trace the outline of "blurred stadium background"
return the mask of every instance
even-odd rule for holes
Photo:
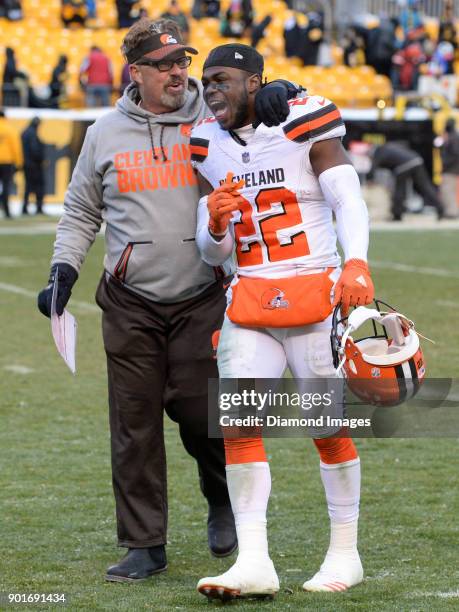
[[[2,19],[0,33],[0,69],[3,61],[2,47],[10,46],[15,49],[19,65],[29,72],[31,84],[37,88],[49,83],[52,68],[57,62],[59,55],[66,54],[69,58],[69,79],[67,87],[68,98],[65,105],[69,108],[83,107],[84,98],[78,84],[79,68],[91,45],[99,45],[110,57],[114,66],[115,86],[119,84],[122,67],[124,62],[119,49],[126,30],[116,28],[117,14],[114,0],[97,0],[97,19],[88,21],[88,27],[68,29],[61,27],[61,0],[22,0],[24,19],[14,22]],[[253,5],[257,22],[267,15],[272,15],[272,21],[266,30],[266,37],[260,42],[259,49],[266,59],[266,75],[271,79],[281,74],[285,77],[301,83],[306,87],[313,85],[318,94],[330,97],[340,106],[370,107],[378,97],[390,101],[392,90],[389,79],[376,74],[374,69],[364,66],[348,70],[343,64],[342,51],[337,43],[332,45],[332,54],[334,65],[327,69],[320,67],[301,67],[302,62],[295,58],[286,58],[284,52],[283,30],[285,21],[293,13],[283,0],[254,0]],[[212,47],[232,40],[219,35],[219,19],[205,17],[198,20],[190,18],[190,43],[198,48],[200,53],[194,60],[189,72],[200,79],[202,66],[207,53]],[[142,0],[141,6],[147,9],[150,18],[159,17],[169,6],[168,0]],[[192,0],[180,0],[180,8],[189,15],[193,4]],[[428,20],[430,35],[437,36],[438,20]],[[321,5],[327,7],[328,2],[309,3],[303,4],[320,9]],[[221,10],[226,10],[229,1],[223,0]],[[251,39],[242,37],[241,41],[249,43]],[[377,25],[377,17],[368,26]]]
[[[339,35],[346,25],[358,23],[369,30],[377,28],[380,22],[380,15],[396,17],[408,0],[358,0],[354,3],[347,0],[290,0],[252,0],[256,24],[269,15],[272,19],[258,48],[265,58],[267,78],[271,79],[280,75],[301,83],[306,87],[313,87],[315,92],[333,99],[338,106],[364,108],[373,106],[377,100],[392,101],[393,91],[390,79],[376,72],[374,68],[359,61],[356,67],[346,67]],[[61,53],[69,57],[66,108],[77,108],[83,106],[84,100],[78,81],[80,64],[92,45],[99,45],[110,57],[114,66],[115,86],[118,86],[124,61],[119,50],[126,29],[117,29],[117,15],[115,0],[96,0],[97,18],[86,18],[86,27],[63,28],[61,17],[61,0],[22,0],[23,19],[15,21],[0,18],[0,70],[3,66],[4,54],[1,47],[10,46],[15,50],[19,65],[28,72],[32,86],[40,88],[49,83],[51,71]],[[294,17],[303,28],[307,25],[308,13],[319,12],[321,16],[320,24],[310,36],[313,41],[319,38],[329,44],[329,52],[323,66],[303,66],[300,58],[285,57],[283,31],[287,20]],[[201,51],[190,68],[190,74],[200,79],[202,65],[208,51],[215,46],[232,39],[220,36],[218,18],[204,17],[198,20],[191,17],[193,0],[179,0],[179,7],[190,19],[190,43]],[[427,0],[420,3],[425,34],[433,43],[438,40],[440,22],[444,12],[445,0]],[[136,10],[145,9],[150,18],[159,17],[169,7],[169,0],[139,0]],[[230,0],[221,0],[220,9],[223,14],[230,5]],[[250,44],[250,38],[242,36],[239,40]],[[459,70],[459,62],[455,60],[455,70]],[[403,39],[403,32],[396,35]]]
[[[459,56],[458,52],[459,0],[451,0],[292,0],[245,0],[252,8],[253,27],[244,28],[239,38],[222,37],[224,17],[235,0],[178,0],[178,8],[189,22],[190,43],[200,49],[189,70],[191,75],[200,78],[204,60],[209,50],[216,45],[235,40],[250,44],[254,30],[266,17],[271,18],[256,46],[264,56],[267,79],[283,77],[300,83],[312,93],[329,97],[342,109],[349,133],[345,143],[363,180],[368,169],[368,153],[359,143],[378,145],[387,140],[402,139],[422,155],[435,184],[440,185],[442,169],[439,148],[434,146],[435,136],[441,136],[448,118],[458,119],[457,113]],[[80,68],[91,47],[97,44],[112,61],[114,75],[112,103],[117,100],[124,60],[119,49],[127,28],[117,28],[119,19],[116,0],[97,0],[95,17],[90,17],[86,8],[87,0],[21,0],[22,11],[14,19],[0,18],[0,75],[5,64],[5,49],[10,46],[15,52],[17,68],[27,74],[29,90],[34,94],[28,101],[14,92],[15,84],[3,86],[3,105],[7,107],[7,115],[21,132],[33,116],[38,115],[43,119],[39,133],[47,145],[46,200],[48,204],[61,202],[87,126],[104,110],[84,108],[85,96],[80,81]],[[400,66],[393,59],[383,69],[374,52],[387,27],[391,28],[391,55],[400,54],[403,49],[416,49],[422,55],[414,60],[415,83],[399,83]],[[54,105],[67,112],[53,112],[47,99],[52,72],[62,54],[69,58],[62,80],[62,92]],[[170,0],[131,0],[132,20],[144,12],[151,18],[156,18],[171,9]],[[388,189],[380,188],[366,191],[373,218],[387,218]],[[77,24],[63,28],[62,16],[66,9],[84,15],[85,28]],[[302,47],[296,55],[286,56],[288,36],[294,31],[297,38],[293,44]],[[13,198],[23,193],[22,175],[17,172]],[[437,57],[441,42],[447,39],[451,53]],[[204,16],[212,3],[218,9],[215,17]],[[1,0],[7,2],[19,4],[19,0]],[[412,207],[420,206],[414,197]],[[385,185],[383,172],[379,184]]]

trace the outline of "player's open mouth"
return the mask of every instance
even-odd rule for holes
[[[209,106],[214,115],[217,120],[219,120],[223,119],[226,114],[227,114],[228,108],[227,104],[225,102],[218,100],[214,100],[216,101],[211,101],[209,102]]]

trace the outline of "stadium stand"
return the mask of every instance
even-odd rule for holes
[[[119,50],[125,31],[116,29],[117,17],[115,0],[97,0],[97,19],[89,19],[87,28],[62,28],[60,0],[22,0],[24,20],[15,22],[0,18],[0,71],[3,67],[4,47],[9,46],[15,49],[19,67],[28,73],[32,87],[41,88],[49,83],[52,69],[61,54],[69,56],[66,108],[78,108],[84,106],[84,96],[78,80],[79,68],[91,45],[97,45],[109,55],[113,63],[115,79],[114,87],[117,93],[124,60]],[[343,65],[342,50],[336,45],[332,45],[331,54],[334,65],[329,67],[315,66],[303,66],[299,58],[285,58],[283,32],[285,20],[291,14],[285,2],[278,0],[253,0],[257,21],[268,15],[272,15],[272,20],[258,46],[266,61],[266,76],[270,79],[281,76],[298,82],[317,93],[331,98],[340,106],[360,108],[372,107],[379,99],[389,104],[393,95],[391,81],[386,77],[378,74],[369,66],[348,67]],[[191,43],[201,51],[190,66],[190,75],[201,77],[202,64],[207,53],[213,46],[233,40],[219,35],[219,20],[210,18],[203,18],[198,21],[191,19]],[[141,4],[148,12],[149,17],[156,18],[167,8],[168,0],[146,0]],[[436,37],[438,26],[438,20],[426,19],[426,25],[429,36]],[[192,7],[192,0],[181,0],[180,7],[190,15]],[[249,44],[249,38],[237,39]],[[228,2],[222,2],[222,10]],[[114,93],[113,100],[119,94]]]

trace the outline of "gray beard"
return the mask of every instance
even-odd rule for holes
[[[181,107],[185,104],[186,96],[186,89],[182,94],[172,95],[164,92],[161,96],[161,102],[163,105],[171,110],[175,110]]]

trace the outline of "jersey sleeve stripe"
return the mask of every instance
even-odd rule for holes
[[[194,137],[190,137],[190,145],[193,146],[203,147],[207,149],[208,149],[209,145],[209,140],[201,138]]]
[[[194,162],[204,162],[207,157],[207,155],[200,155],[196,153],[191,153],[191,161]]]
[[[330,103],[325,106],[315,111],[303,116],[298,119],[301,119],[309,121],[313,121],[322,117],[326,115],[331,112],[338,110],[334,103]],[[297,118],[292,124],[299,121]]]
[[[316,129],[309,132],[309,138],[315,138],[327,132],[329,132],[341,126],[344,126],[344,123],[341,117],[340,117]]]
[[[284,132],[288,132],[298,126],[304,123],[320,118],[337,109],[336,104],[331,103],[326,106],[314,112],[310,113],[304,114],[290,122],[284,126]]]
[[[305,122],[286,133],[287,138],[293,140],[297,140],[298,137],[302,137],[301,142],[308,138],[308,132],[314,131],[321,128],[334,121],[338,120],[342,121],[339,111],[336,109],[322,116],[311,121],[307,119]]]
[[[191,160],[197,162],[203,162],[207,158],[208,154],[209,144],[209,140],[204,139],[200,138],[196,138],[192,137],[190,140],[190,146]]]
[[[191,153],[191,161],[194,162],[204,162],[207,157],[206,155],[201,155]]]
[[[204,156],[206,157],[208,153],[208,148],[197,146],[190,145],[190,151],[192,155],[195,154],[199,155]]]
[[[322,117],[309,121],[309,128],[311,131],[325,125],[329,122],[331,122],[337,119],[341,119],[340,112],[336,108]]]
[[[325,108],[301,117],[293,121],[283,128],[286,137],[297,142],[303,142],[309,138],[325,132],[338,126],[343,124],[340,113],[334,104],[330,104]]]

